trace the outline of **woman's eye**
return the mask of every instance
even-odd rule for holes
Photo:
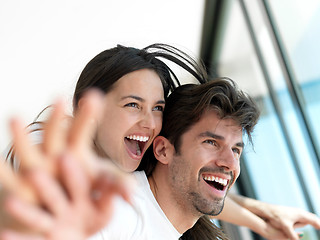
[[[156,108],[155,106],[153,110],[155,111],[159,111],[163,112],[164,111],[164,107],[162,106],[156,106]]]
[[[124,106],[127,107],[139,108],[139,105],[136,103],[129,103]]]

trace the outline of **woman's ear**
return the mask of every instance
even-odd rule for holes
[[[168,164],[170,160],[172,157],[172,155],[174,148],[173,146],[168,139],[162,136],[157,136],[154,140],[153,145],[153,149],[154,155],[158,161],[164,164]]]

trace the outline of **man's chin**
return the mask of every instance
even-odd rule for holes
[[[198,211],[204,215],[215,216],[219,215],[222,211],[224,206],[224,200],[220,201],[222,202],[216,203],[210,208],[206,209],[198,209]]]

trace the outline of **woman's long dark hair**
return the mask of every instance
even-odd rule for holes
[[[184,233],[180,239],[183,240],[228,240],[228,238],[225,233],[212,222],[208,217],[209,216],[204,216],[200,218],[199,219],[193,227]]]
[[[206,72],[201,65],[197,63],[194,59],[182,51],[172,46],[165,44],[153,44],[145,48],[140,49],[118,45],[117,47],[103,51],[92,59],[84,68],[80,76],[75,89],[73,105],[75,110],[77,109],[77,105],[84,92],[90,88],[94,87],[100,89],[102,92],[107,93],[112,89],[114,83],[123,76],[131,72],[142,69],[147,69],[154,70],[160,77],[163,86],[165,100],[171,90],[172,91],[181,84],[177,77],[168,65],[162,60],[167,60],[185,69],[197,79],[200,83],[204,83],[207,79]]]
[[[88,62],[82,71],[77,82],[73,97],[73,112],[77,111],[79,100],[88,89],[92,88],[96,88],[104,93],[108,93],[113,87],[115,82],[125,75],[131,72],[142,69],[147,69],[154,70],[159,76],[163,86],[165,99],[168,97],[169,93],[181,84],[177,77],[170,67],[165,62],[174,64],[184,69],[192,75],[198,82],[202,83],[206,82],[207,78],[206,72],[202,64],[198,64],[195,59],[177,48],[166,44],[156,43],[141,49],[119,45],[101,52]],[[31,132],[42,130],[43,122],[38,120],[44,109],[38,116],[27,128]],[[11,147],[5,159],[12,165],[15,165],[15,155],[14,146]],[[44,108],[48,109],[49,107]]]

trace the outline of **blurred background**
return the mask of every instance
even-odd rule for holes
[[[81,71],[87,62],[98,53],[117,44],[142,48],[156,42],[171,44],[204,61],[211,76],[226,76],[233,79],[247,92],[257,100],[263,113],[254,133],[254,148],[248,147],[243,155],[241,173],[236,190],[244,195],[272,203],[302,208],[320,215],[320,43],[320,2],[316,0],[165,0],[158,1],[142,0],[95,0],[87,1],[81,0],[57,1],[39,0],[1,0],[0,6],[0,149],[3,153],[10,143],[10,133],[8,129],[8,122],[11,116],[21,116],[26,124],[31,122],[43,108],[52,103],[59,95],[71,102],[74,86]],[[263,239],[246,229],[221,223],[232,239]],[[320,239],[319,233],[310,227],[302,228],[305,234],[304,239]]]

